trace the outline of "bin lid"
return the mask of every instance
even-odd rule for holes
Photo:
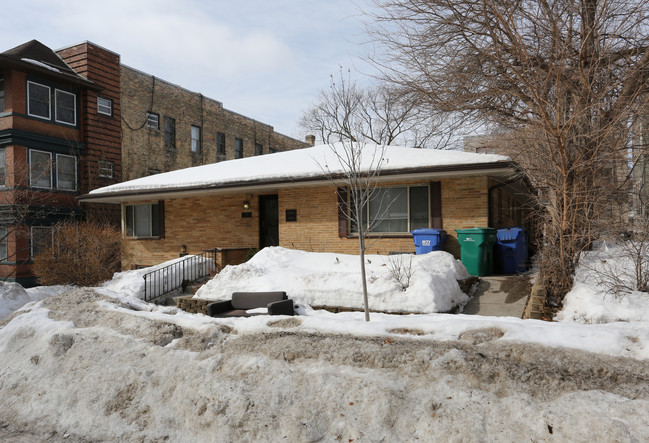
[[[500,241],[506,241],[517,240],[524,231],[524,229],[519,227],[514,227],[510,228],[505,228],[497,230],[497,239]]]
[[[493,228],[486,227],[484,228],[475,228],[461,229],[455,230],[459,234],[492,234],[492,235],[496,233],[496,230]]]
[[[446,233],[446,231],[438,229],[430,228],[419,228],[421,229],[416,229],[412,231],[411,230],[411,234],[416,235],[437,235],[441,233]]]

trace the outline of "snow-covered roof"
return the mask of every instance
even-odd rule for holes
[[[341,153],[344,148],[341,144],[318,146],[266,155],[226,161],[168,172],[140,178],[97,189],[82,197],[82,200],[106,201],[117,202],[117,196],[149,195],[153,193],[177,192],[212,189],[212,190],[267,185],[309,183],[334,177],[346,171],[335,152]],[[457,151],[424,149],[366,144],[360,149],[361,171],[366,172],[375,168],[380,155],[380,176],[394,179],[394,175],[425,173],[503,169],[510,168],[510,157],[491,154],[480,154]]]

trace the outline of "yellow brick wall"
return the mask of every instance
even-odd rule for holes
[[[211,248],[257,248],[259,244],[259,214],[258,193],[251,198],[245,194],[169,200],[165,201],[165,239],[126,239],[123,257],[123,267],[151,265],[177,257],[181,246],[186,244],[189,254]],[[338,220],[336,187],[328,186],[286,189],[277,192],[278,198],[279,232],[280,246],[315,252],[358,253],[358,238],[338,238]],[[458,257],[460,252],[455,230],[474,227],[486,227],[488,223],[488,178],[483,176],[441,180],[443,226],[449,236],[446,249]],[[368,238],[368,254],[386,254],[390,252],[415,252],[414,243],[411,235]],[[297,222],[286,222],[286,209],[297,209]],[[243,210],[243,203],[246,199],[252,204],[249,210]],[[251,212],[252,218],[241,218],[241,212]],[[410,182],[414,184],[426,182]]]

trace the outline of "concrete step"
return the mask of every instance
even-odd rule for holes
[[[531,286],[529,277],[525,275],[517,275],[515,276],[492,276],[482,277],[476,289],[473,297],[465,306],[462,313],[469,315],[500,316],[510,316],[522,318],[526,302],[531,290]]]

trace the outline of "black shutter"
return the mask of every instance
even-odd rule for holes
[[[339,237],[348,237],[348,193],[347,188],[341,187],[337,189],[338,205],[338,233]]]
[[[431,182],[430,187],[430,205],[431,227],[435,229],[443,229],[442,215],[441,194],[441,182]]]
[[[158,212],[159,234],[159,238],[161,239],[165,238],[165,222],[164,205],[164,201],[159,201],[158,204]]]

